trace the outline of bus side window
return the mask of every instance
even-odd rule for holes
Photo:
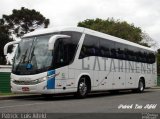
[[[118,47],[118,52],[117,50],[118,56],[117,55],[118,59],[124,59],[124,51],[119,48]]]
[[[54,65],[56,65],[56,68],[67,65],[70,63],[71,57],[72,54],[70,53],[72,48],[70,45],[71,45],[71,44],[68,39],[58,39],[55,44],[55,46],[54,57],[55,57],[54,60],[55,58]]]
[[[112,48],[111,51],[111,58],[117,58],[117,52],[115,48]]]
[[[150,64],[155,63],[155,57],[154,53],[150,53],[149,56],[149,63],[152,63]]]
[[[124,52],[125,58],[125,60],[129,60],[129,53],[128,49],[125,48]]]
[[[144,51],[142,54],[142,62],[145,63],[146,63],[146,53]]]
[[[142,62],[143,61],[142,56],[143,58],[143,55],[141,51],[138,52],[139,62]]]
[[[109,58],[111,57],[111,49],[114,48],[114,43],[113,42],[106,39],[101,38],[100,40],[100,44],[99,48],[100,46],[100,51],[99,56]]]
[[[58,39],[55,44],[55,49],[54,54],[55,58],[53,59],[55,59],[55,63],[58,64],[62,64],[64,61],[64,45],[62,39]]]
[[[105,48],[103,49],[104,48],[100,49],[100,56],[103,57],[110,57],[110,52],[109,48]]]
[[[148,53],[144,52],[144,63],[147,63],[147,54]]]
[[[86,47],[84,46],[82,46],[79,58],[81,59],[85,57],[87,57],[86,52]]]
[[[129,55],[128,53],[129,57],[129,61],[134,61],[134,52],[131,50],[129,50]]]
[[[96,54],[96,49],[93,47],[88,47],[86,52],[88,56],[95,56]]]
[[[154,53],[152,53],[153,55],[152,59],[153,57],[153,63],[155,63],[156,59],[156,57]]]
[[[96,37],[90,35],[86,35],[82,46],[79,58],[80,59],[91,56],[99,56],[99,39]]]
[[[115,58],[118,59],[125,60],[125,51],[126,45],[121,43],[115,42],[116,55]]]

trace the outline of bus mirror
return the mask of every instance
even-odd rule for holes
[[[70,36],[66,35],[56,35],[52,36],[49,40],[48,45],[48,50],[53,50],[54,49],[54,45],[57,39],[62,38],[70,38]]]
[[[8,47],[8,46],[16,44],[17,44],[21,41],[14,41],[7,43],[4,47],[4,55],[7,55]]]

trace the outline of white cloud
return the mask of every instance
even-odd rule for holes
[[[160,44],[158,40],[160,36],[160,5],[160,1],[158,0],[150,1],[152,0],[1,0],[0,3],[0,16],[3,14],[10,14],[13,9],[19,9],[22,7],[26,7],[30,9],[34,9],[41,12],[45,17],[50,19],[51,23],[50,27],[59,26],[64,26],[62,25],[72,26],[70,25],[76,26],[79,21],[82,21],[86,19],[96,18],[100,18],[105,19],[109,17],[113,17],[113,18],[127,21],[127,22],[135,24],[135,26],[140,27],[146,32]]]

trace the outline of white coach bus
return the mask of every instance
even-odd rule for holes
[[[131,42],[115,37],[102,33],[84,28],[77,27],[69,28],[52,29],[38,30],[27,34],[23,37],[21,41],[17,41],[11,42],[6,44],[4,48],[4,54],[7,55],[7,50],[9,45],[18,44],[13,61],[12,71],[11,76],[11,91],[14,93],[31,93],[46,94],[69,93],[73,93],[82,98],[86,96],[89,92],[96,91],[114,90],[129,89],[135,90],[139,92],[143,92],[145,88],[148,88],[157,85],[157,75],[155,53],[152,49]]]

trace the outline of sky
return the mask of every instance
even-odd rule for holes
[[[160,0],[0,0],[0,19],[4,13],[8,15],[11,14],[13,9],[20,9],[21,7],[25,7],[29,9],[34,9],[44,15],[45,17],[50,19],[50,26],[48,27],[67,26],[77,26],[77,23],[84,20],[88,19],[92,19],[99,18],[104,19],[111,18],[118,19],[121,21],[126,21],[131,24],[133,24],[137,27],[139,27],[153,39],[158,43],[157,48],[160,48],[160,39],[159,41],[160,35]]]

